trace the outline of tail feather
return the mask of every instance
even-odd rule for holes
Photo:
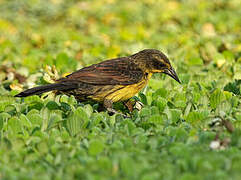
[[[40,94],[54,90],[58,90],[61,91],[74,89],[79,85],[75,84],[71,83],[72,84],[66,83],[56,83],[52,84],[49,84],[45,85],[32,88],[26,90],[14,96],[17,97],[25,97],[33,95],[40,95]]]

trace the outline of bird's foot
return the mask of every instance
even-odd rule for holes
[[[130,116],[127,115],[117,111],[114,109],[113,108],[113,102],[110,100],[106,99],[104,102],[104,106],[110,115],[117,114],[119,114],[125,118],[129,118]]]
[[[130,116],[126,114],[124,114],[115,110],[112,108],[107,108],[108,113],[111,115],[118,114],[125,118],[130,118]]]
[[[127,110],[128,108],[129,112],[133,112],[134,109],[138,109],[136,110],[140,111],[144,105],[141,101],[139,101],[133,100],[135,101],[131,100],[128,100],[128,101],[123,104],[127,107]]]

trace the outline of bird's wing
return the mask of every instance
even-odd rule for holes
[[[131,61],[126,57],[122,57],[124,58],[119,58],[105,61],[98,64],[95,64],[76,71],[62,79],[59,81],[72,81],[70,80],[84,82],[89,84],[106,85],[127,85],[134,84],[142,80],[144,74],[142,70],[139,68]]]

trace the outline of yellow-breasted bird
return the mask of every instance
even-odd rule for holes
[[[151,77],[153,73],[164,73],[170,76],[178,82],[181,83],[175,71],[172,67],[167,57],[161,52],[157,50],[153,49],[146,49],[134,54],[127,57],[122,57],[114,59],[107,60],[81,69],[76,71],[69,75],[56,81],[56,83],[35,87],[24,91],[16,95],[15,97],[24,97],[34,95],[39,95],[46,92],[54,90],[58,92],[63,93],[69,95],[74,95],[77,100],[81,101],[92,100],[103,103],[104,107],[110,112],[115,112],[112,107],[113,102],[127,101],[140,91],[141,89],[145,87]]]

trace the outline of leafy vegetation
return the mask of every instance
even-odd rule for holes
[[[167,1],[163,0],[122,1],[110,0],[95,1],[53,0],[49,1],[45,0],[0,1],[0,4],[0,143],[0,179],[139,179],[143,180],[164,179],[239,179],[241,175],[241,82],[241,8],[241,0],[218,0],[214,1],[200,0]],[[90,104],[76,101],[73,96],[46,94],[40,97],[34,96],[23,99],[12,97],[25,88],[50,82],[55,78],[65,75],[79,68],[110,58],[132,54],[145,48],[153,48],[161,50],[169,56],[182,82],[181,86],[166,75],[155,75],[144,90],[136,97],[145,105],[140,111],[134,110],[131,118],[124,118],[120,115],[109,116],[106,112],[96,112],[98,104]],[[125,111],[120,104],[116,104],[117,109]]]

